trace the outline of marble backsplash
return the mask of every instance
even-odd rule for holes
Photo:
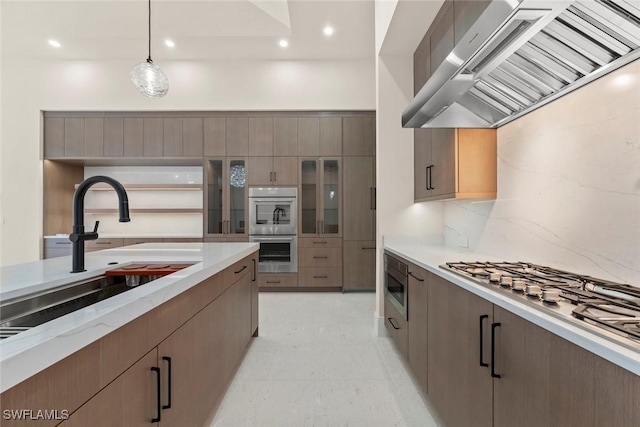
[[[640,59],[590,84],[498,129],[498,199],[490,201],[454,201],[444,203],[444,233],[446,246],[458,246],[467,242],[472,250],[513,260],[527,261],[554,266],[597,277],[640,285]]]

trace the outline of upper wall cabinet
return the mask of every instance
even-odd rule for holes
[[[497,158],[496,129],[416,129],[414,138],[414,201],[418,202],[422,201],[467,198],[495,198],[497,191]]]
[[[86,117],[73,116],[69,117],[44,117],[44,152],[46,158],[98,158],[107,157],[111,158],[124,157],[184,157],[201,158],[203,154],[203,118],[187,117]]]
[[[367,117],[343,117],[343,156],[375,156],[375,134],[375,116],[369,116]]]
[[[302,157],[335,156],[341,156],[343,149],[343,119],[340,117],[298,117],[298,155]]]

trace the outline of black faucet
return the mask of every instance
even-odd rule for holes
[[[98,232],[99,221],[96,221],[93,232],[85,232],[84,225],[84,198],[87,191],[93,184],[100,182],[108,184],[113,187],[118,196],[119,202],[119,222],[130,222],[129,216],[128,197],[126,192],[121,183],[112,178],[104,176],[94,176],[86,179],[79,185],[74,194],[73,203],[73,230],[69,237],[72,243],[72,273],[84,272],[84,257],[85,253],[84,246],[84,241],[89,240],[96,240],[98,237]]]

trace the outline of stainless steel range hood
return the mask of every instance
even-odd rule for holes
[[[402,122],[404,128],[499,127],[640,57],[640,0],[493,0],[474,24],[421,89],[403,113]]]

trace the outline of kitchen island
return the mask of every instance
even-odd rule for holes
[[[424,392],[434,414],[442,425],[509,426],[597,426],[601,425],[636,426],[640,415],[638,395],[640,391],[640,343],[629,335],[614,333],[571,315],[570,293],[562,292],[562,301],[545,303],[501,283],[480,279],[482,273],[473,268],[475,276],[453,272],[452,265],[479,266],[484,260],[498,266],[509,260],[461,249],[429,244],[409,238],[385,238],[384,246],[390,269],[399,261],[405,264],[405,313],[397,309],[392,292],[385,293],[385,325],[396,347],[408,363],[410,369]],[[512,270],[514,284],[519,276],[517,270]],[[577,276],[565,273],[564,277],[573,280]],[[595,298],[584,304],[599,304]],[[526,264],[531,273],[536,266]],[[392,270],[389,277],[400,277]],[[447,270],[441,266],[452,263]],[[493,273],[500,267],[491,267]]]
[[[148,423],[162,415],[163,419],[207,419],[211,414],[201,414],[207,409],[212,410],[216,399],[221,397],[252,336],[257,333],[257,275],[255,267],[258,245],[254,243],[150,243],[95,252],[86,254],[86,272],[71,274],[71,257],[62,257],[7,267],[0,270],[0,300],[4,301],[104,275],[106,271],[134,264],[193,264],[188,267],[0,341],[0,383],[3,410],[65,410],[71,418],[62,425],[98,425],[91,416],[106,411],[117,418],[103,418],[104,425],[136,425],[137,421]],[[130,405],[109,400],[125,398],[127,389],[131,389],[130,402],[140,401],[141,414],[132,414]],[[134,373],[148,396],[140,397],[140,389],[126,378],[128,372]],[[24,421],[10,421],[3,417],[3,425],[30,425]],[[200,402],[196,396],[207,391],[212,394]],[[36,425],[57,425],[58,421],[41,422]],[[211,373],[211,381],[197,381],[198,377],[205,378]],[[134,372],[139,361],[146,366]],[[119,424],[126,417],[127,423]]]

